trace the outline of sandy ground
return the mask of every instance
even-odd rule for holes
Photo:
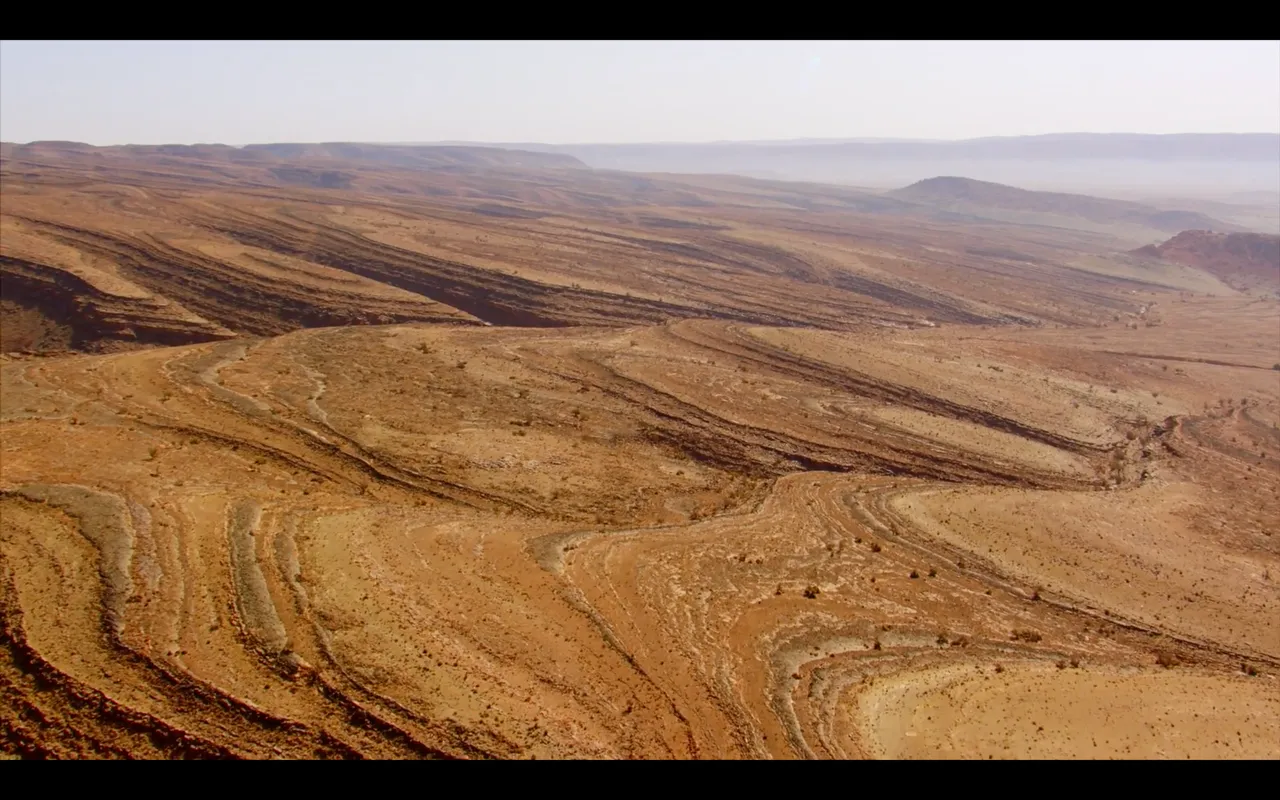
[[[682,190],[716,204],[602,210],[568,191],[608,193],[608,176],[520,189],[542,216],[478,219],[457,197],[391,200],[350,191],[321,202],[299,190],[178,192],[181,176],[135,188],[29,186],[5,197],[7,269],[41,291],[70,293],[111,312],[62,342],[90,351],[143,321],[186,342],[135,341],[122,352],[4,355],[0,363],[0,751],[29,757],[482,758],[1280,758],[1280,371],[1280,303],[1232,291],[1206,296],[1057,268],[1048,253],[1087,246],[1042,233],[978,233],[913,219],[883,225],[821,206],[801,215],[779,200],[706,179]],[[982,239],[1029,256],[1025,266],[968,254]],[[8,316],[58,339],[51,305],[22,306],[42,318]],[[158,297],[191,315],[153,313]]]

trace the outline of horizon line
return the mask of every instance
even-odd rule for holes
[[[466,140],[457,139],[416,141],[326,140],[305,141],[291,140],[257,141],[239,144],[205,141],[144,144],[131,142],[97,145],[71,139],[37,139],[24,142],[2,142],[19,146],[42,144],[66,144],[100,147],[222,146],[236,148],[278,144],[357,144],[381,146],[449,146],[516,147],[524,145],[555,147],[569,147],[676,146],[761,145],[884,144],[914,143],[931,144],[953,144],[982,141],[1020,139],[1039,139],[1051,137],[1095,136],[1099,137],[1122,136],[1165,137],[1196,136],[1280,136],[1280,131],[1236,131],[1216,132],[1194,131],[1167,133],[1065,131],[1041,134],[996,135],[955,139],[935,139],[900,137],[801,137],[786,139],[725,139],[694,141],[666,140],[619,142],[584,141],[572,142]]]

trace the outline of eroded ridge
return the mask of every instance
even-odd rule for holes
[[[653,325],[679,319],[720,319],[752,325],[849,331],[873,327],[903,329],[943,326],[1096,324],[1138,314],[1144,305],[1133,294],[1173,289],[1231,295],[1231,287],[1196,266],[1133,256],[1123,226],[1109,233],[989,219],[980,226],[938,207],[848,188],[709,176],[646,176],[553,166],[557,160],[481,147],[462,158],[449,148],[421,148],[414,154],[383,149],[96,148],[44,144],[5,145],[0,164],[6,199],[0,217],[0,309],[7,320],[0,337],[1,352],[102,352],[280,334],[304,328],[409,323],[543,327]]]

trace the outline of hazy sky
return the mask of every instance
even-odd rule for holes
[[[886,137],[946,139],[1059,132],[1280,132],[1280,42],[395,42],[66,42],[0,41],[0,140],[74,140],[94,144],[294,141],[467,141],[560,143]]]

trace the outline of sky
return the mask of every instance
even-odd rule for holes
[[[1186,133],[1280,132],[1280,40],[1254,42],[817,42],[589,42],[500,41],[496,42],[156,42],[0,41],[0,139],[5,141],[66,140],[97,144],[457,141],[548,144],[852,138],[956,139],[1066,132]]]

